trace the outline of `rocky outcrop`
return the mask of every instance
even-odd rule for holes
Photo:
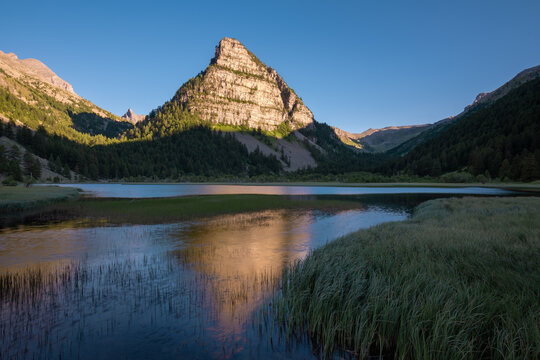
[[[313,115],[296,94],[276,71],[264,64],[241,43],[237,39],[223,38],[216,48],[215,55],[206,70],[182,86],[173,99],[191,112],[196,113],[204,120],[212,122],[268,130],[275,130],[286,121],[290,128],[295,129],[306,127],[313,123]]]
[[[16,78],[21,78],[26,76],[30,76],[47,83],[55,87],[69,92],[75,94],[74,90],[70,84],[56,75],[53,71],[40,61],[36,59],[20,59],[13,53],[5,53],[0,50],[0,67],[10,76]]]
[[[121,117],[126,120],[134,124],[142,121],[147,117],[144,115],[137,115],[130,107],[127,112],[123,115]]]

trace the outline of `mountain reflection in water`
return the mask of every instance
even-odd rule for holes
[[[115,226],[102,222],[88,222],[83,219],[40,226],[29,225],[0,231],[0,331],[4,336],[0,351],[6,358],[31,357],[43,358],[58,357],[102,358],[195,357],[202,358],[313,357],[311,345],[299,344],[292,348],[275,341],[275,330],[253,327],[253,316],[275,288],[284,268],[293,261],[304,258],[309,251],[339,236],[385,221],[402,220],[420,200],[416,197],[398,197],[391,200],[378,197],[358,201],[358,209],[338,212],[276,210],[226,216],[172,224]]]

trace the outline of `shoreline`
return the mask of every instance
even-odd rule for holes
[[[476,187],[489,188],[512,189],[518,189],[532,191],[540,191],[540,183],[446,183],[437,183],[433,182],[425,183],[419,182],[407,183],[403,182],[391,183],[352,183],[330,182],[262,182],[258,183],[250,182],[155,182],[101,182],[96,182],[59,183],[37,183],[33,186],[53,186],[57,185],[63,187],[73,185],[74,188],[77,184],[86,185],[104,185],[108,184],[133,185],[219,185],[242,186],[300,186],[323,187],[397,187],[401,188],[414,187],[426,187],[457,188]]]
[[[308,257],[284,271],[281,289],[267,304],[265,311],[275,317],[278,326],[290,336],[308,332],[321,347],[321,351],[329,357],[335,349],[344,349],[358,357],[420,358],[437,353],[448,359],[477,358],[479,353],[495,359],[499,355],[511,358],[536,358],[539,354],[540,338],[533,336],[540,331],[538,295],[540,291],[538,260],[540,256],[540,197],[455,198],[431,200],[418,205],[408,220],[385,223],[347,235],[313,251]]]
[[[132,199],[138,201],[145,199],[149,200],[190,198],[197,197],[212,197],[221,201],[227,201],[227,196],[254,196],[260,200],[263,196],[287,197],[294,196],[298,197],[321,196],[351,197],[370,194],[372,193],[316,194],[311,193],[299,194],[274,193],[260,194],[255,193],[205,194],[174,194],[167,196],[162,196],[158,193],[154,196],[142,196],[135,194],[131,197],[106,196],[100,197],[83,190],[84,185],[118,185],[135,186],[139,185],[148,186],[158,185],[167,186],[214,186],[263,187],[319,187],[360,188],[373,189],[380,188],[413,189],[417,188],[436,189],[464,189],[468,188],[497,189],[515,192],[515,196],[529,195],[533,196],[540,193],[540,184],[503,184],[491,185],[473,183],[469,184],[403,183],[364,183],[358,184],[324,183],[195,183],[109,183],[72,183],[50,184],[36,184],[28,188],[21,186],[0,186],[0,217],[19,214],[30,211],[35,212],[54,204],[61,204],[65,201],[79,203],[87,199],[111,200]],[[467,193],[459,194],[454,195],[468,195]],[[504,196],[512,196],[510,193]],[[395,195],[401,193],[396,191]]]

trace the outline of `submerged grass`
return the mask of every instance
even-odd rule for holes
[[[316,209],[325,210],[357,208],[363,206],[353,199],[326,197],[263,195],[203,195],[201,196],[190,196],[171,198],[132,199],[82,199],[78,202],[67,204],[62,204],[59,208],[75,211],[79,216],[96,217],[104,217],[114,222],[143,223],[159,223],[227,214],[278,209]]]
[[[540,198],[466,198],[433,200],[419,206],[409,221],[384,224],[341,238],[311,253],[304,261],[297,263],[284,273],[281,290],[267,308],[288,334],[300,336],[306,332],[327,356],[337,347],[351,351],[358,357],[378,356],[403,359],[540,359]]]
[[[0,186],[0,215],[2,214],[25,211],[49,205],[58,202],[77,199],[79,196],[79,191],[74,188],[47,186],[33,186],[29,188],[18,186],[16,187]]]
[[[0,358],[5,359],[99,358],[97,350],[81,353],[82,345],[95,342],[109,344],[109,341],[124,341],[127,348],[131,343],[122,334],[126,327],[138,328],[136,334],[149,334],[149,346],[159,338],[160,344],[168,339],[163,334],[173,327],[175,342],[204,342],[210,332],[215,336],[214,329],[208,330],[208,323],[216,323],[229,316],[240,323],[249,319],[250,313],[244,309],[255,303],[266,294],[271,294],[280,274],[268,269],[246,276],[234,272],[224,276],[219,272],[192,271],[198,266],[192,255],[177,249],[174,257],[167,254],[146,256],[141,259],[116,259],[107,263],[61,262],[4,270],[0,269],[0,332],[3,340],[0,344]],[[139,358],[141,354],[123,348],[121,353],[111,351],[106,357],[121,358]],[[183,358],[180,348],[164,350],[176,352],[174,357]],[[205,249],[193,249],[201,254]],[[229,345],[225,342],[219,346],[224,348]],[[156,330],[149,333],[148,328]]]

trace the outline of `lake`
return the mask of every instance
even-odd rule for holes
[[[354,209],[343,211],[321,211],[273,210],[222,216],[164,224],[111,224],[105,220],[77,218],[38,224],[21,225],[0,230],[0,329],[3,339],[0,345],[0,358],[131,358],[229,358],[240,359],[263,358],[317,358],[309,339],[283,339],[277,329],[259,318],[259,309],[278,286],[281,272],[288,264],[304,258],[311,250],[348,233],[384,222],[405,220],[417,204],[430,199],[455,195],[508,195],[512,193],[503,190],[474,188],[369,188],[274,186],[77,184],[76,186],[97,196],[142,197],[227,193],[284,193],[289,195],[356,194]]]
[[[318,186],[282,185],[233,185],[211,184],[121,184],[102,183],[94,184],[78,183],[76,184],[40,184],[54,186],[75,187],[83,190],[86,194],[97,197],[138,198],[169,197],[195,195],[249,194],[282,195],[349,195],[372,194],[456,194],[483,195],[507,195],[512,193],[511,191],[494,188],[470,187],[451,188],[443,187],[439,188],[433,187],[374,187]]]

